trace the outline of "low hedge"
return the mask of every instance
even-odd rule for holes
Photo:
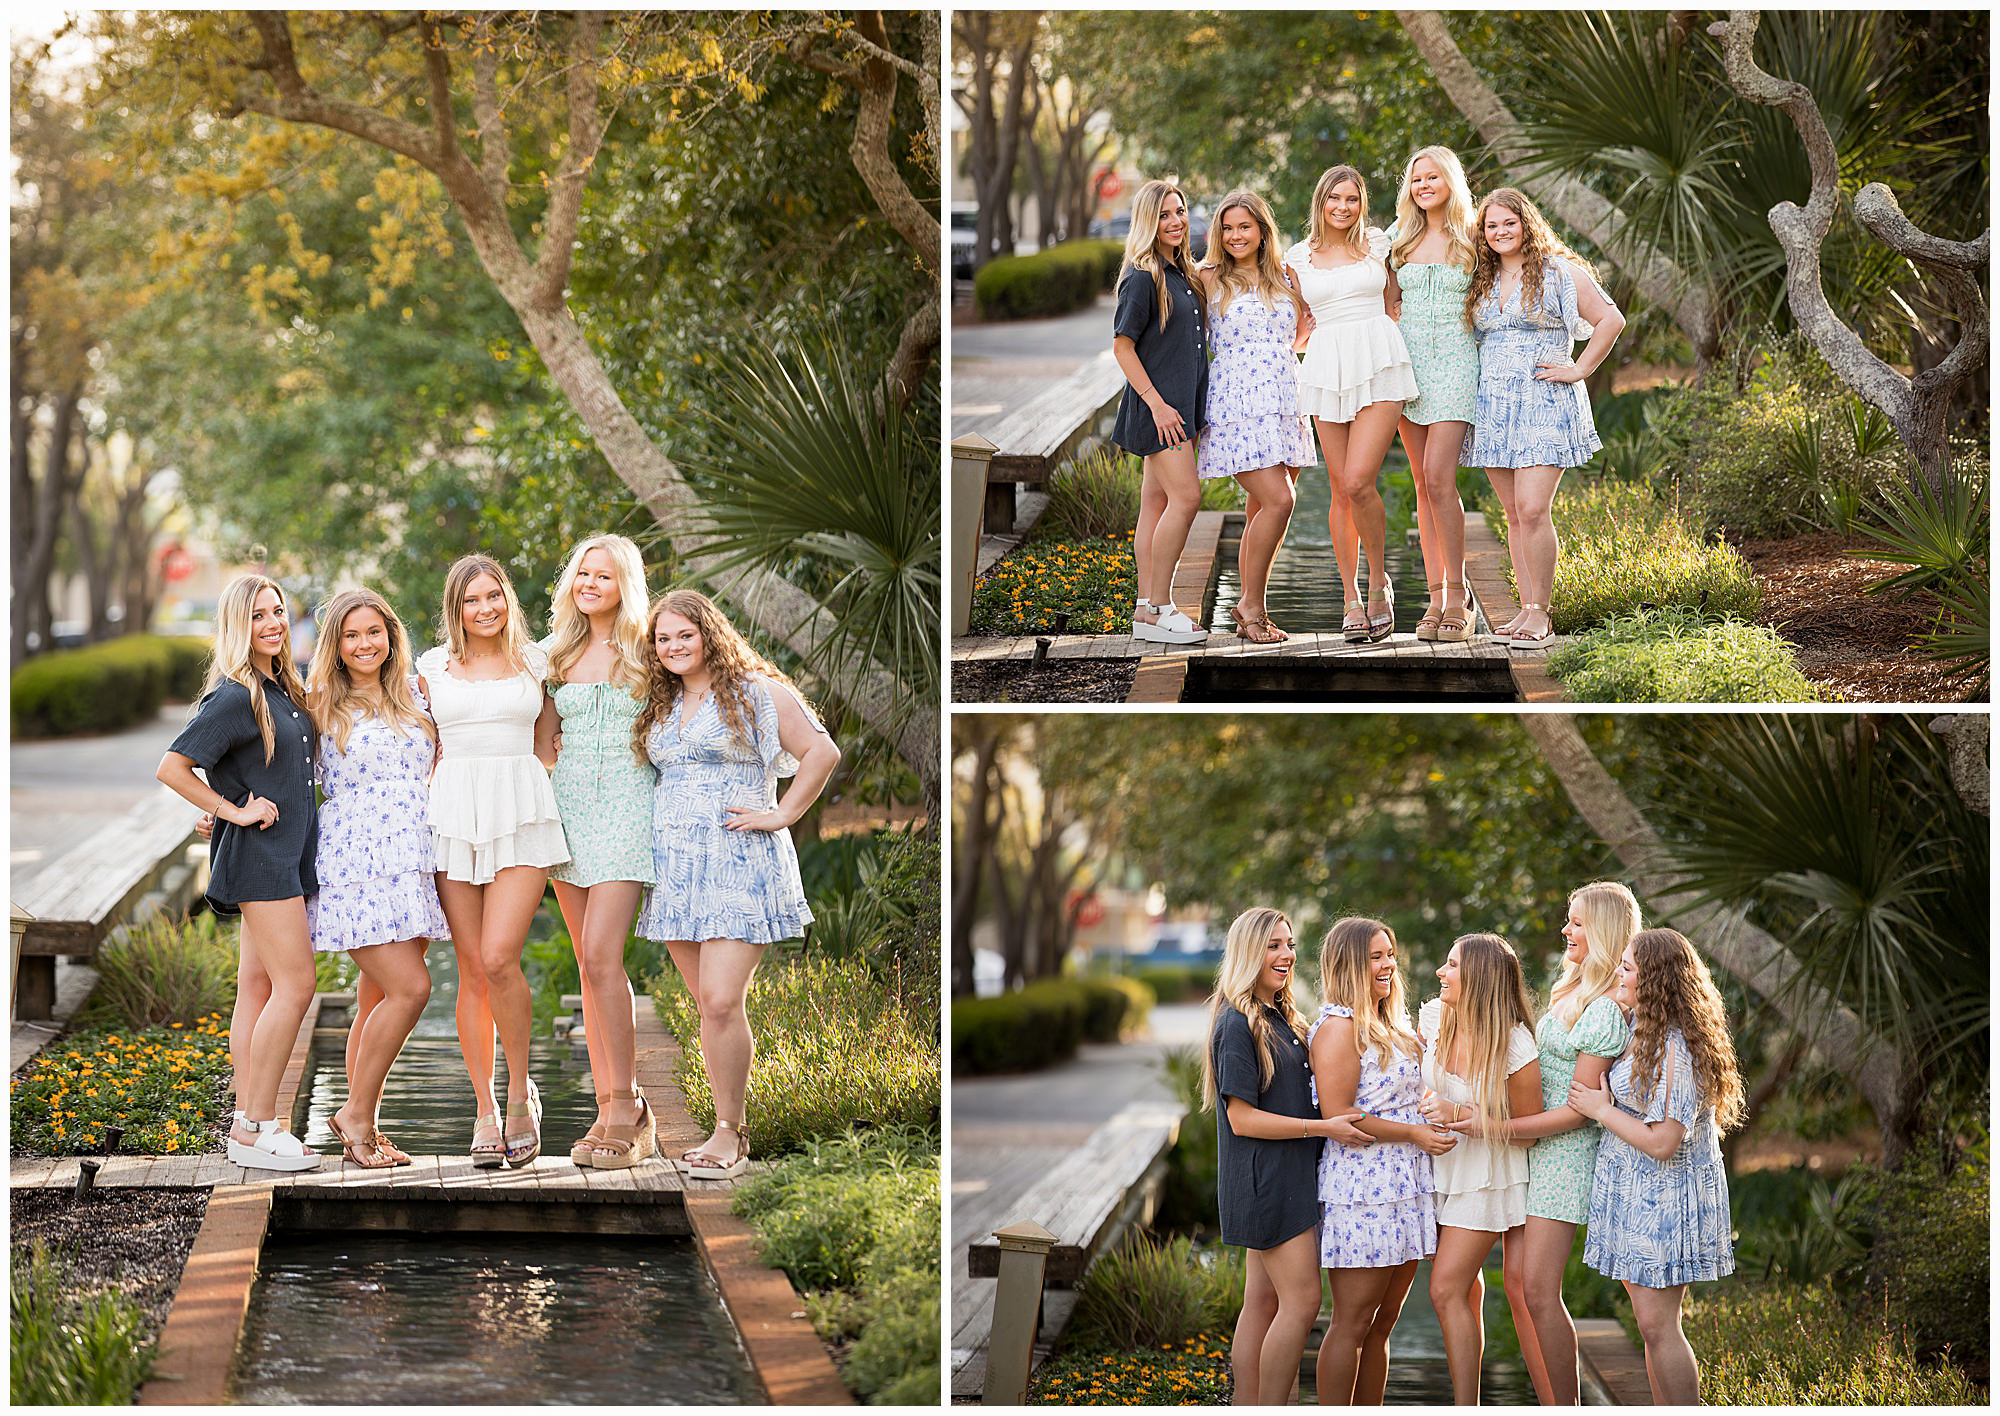
[[[1026,256],[998,257],[980,268],[973,283],[976,306],[981,319],[1003,320],[1063,314],[1090,305],[1098,294],[1111,288],[1122,262],[1123,244],[1115,241],[1081,241],[1067,243]]]
[[[952,1004],[952,1039],[954,1071],[960,1075],[1038,1070],[1071,1057],[1084,1037],[1092,1006],[1084,987],[1071,979],[1044,979],[1013,992],[989,999],[960,998]]]
[[[1550,655],[1548,670],[1578,702],[1786,703],[1819,701],[1821,691],[1800,671],[1791,646],[1773,630],[1732,618],[1716,620],[1686,608],[1666,607],[1610,619]]]
[[[1157,965],[1134,970],[1131,977],[1151,990],[1158,1003],[1176,1003],[1202,1000],[1209,996],[1215,984],[1216,970],[1211,966]]]
[[[1891,1321],[1904,1328],[1922,1356],[1935,1356],[1948,1350],[1956,1362],[1983,1371],[1990,1357],[1989,1314],[1983,1297],[1989,1292],[1990,1169],[1984,1159],[1961,1158],[1948,1176],[1933,1159],[1913,1155],[1901,1170],[1884,1177],[1871,1270],[1880,1277],[1878,1295]]]
[[[192,699],[200,693],[209,654],[208,642],[202,639],[134,634],[82,649],[59,651],[31,659],[13,671],[10,692],[12,732],[18,739],[116,731],[152,717],[169,698]]]

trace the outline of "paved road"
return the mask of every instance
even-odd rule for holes
[[[951,433],[954,438],[981,429],[1090,360],[1109,357],[1111,319],[1114,306],[1111,296],[1101,296],[1093,307],[1057,318],[961,325],[955,320],[951,331],[952,379]]]
[[[154,778],[160,759],[187,720],[187,704],[164,706],[153,719],[116,734],[14,743],[10,750],[10,888],[15,894],[48,860],[59,855],[148,796],[166,790]]]

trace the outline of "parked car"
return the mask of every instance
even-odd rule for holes
[[[1087,234],[1092,238],[1124,241],[1130,236],[1131,214],[1129,209],[1110,218],[1094,220],[1088,225]],[[1198,259],[1203,250],[1211,217],[1211,207],[1209,203],[1197,202],[1190,206],[1189,246]]]
[[[976,245],[977,205],[971,203],[953,203],[950,213],[949,230],[951,253],[951,267],[954,278],[969,279],[974,275]]]

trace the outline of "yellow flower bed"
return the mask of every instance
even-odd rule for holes
[[[1118,633],[1128,629],[1137,588],[1129,531],[1087,541],[1043,541],[1026,543],[1002,559],[975,588],[971,625],[973,632],[1004,635],[1055,633],[1059,614],[1069,615],[1065,633]]]
[[[142,1030],[91,1030],[63,1036],[32,1061],[23,1077],[11,1083],[11,1145],[15,1154],[70,1155],[98,1152],[111,1125],[125,1129],[119,1150],[128,1154],[192,1153],[221,1149],[214,1125],[229,1114],[227,1083],[230,1071],[226,1017],[215,1012],[191,1024],[174,1023]]]
[[[1215,1405],[1228,1403],[1232,1387],[1227,1336],[1202,1335],[1178,1345],[1164,1345],[1158,1349],[1107,1353],[1073,1353],[1053,1358],[1036,1371],[1030,1383],[1027,1404],[1096,1405]]]

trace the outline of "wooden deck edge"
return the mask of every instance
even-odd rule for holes
[[[1654,1405],[1642,1350],[1630,1341],[1621,1323],[1614,1319],[1576,1319],[1579,1362],[1603,1389],[1615,1405]]]
[[[1518,612],[1519,607],[1507,579],[1508,553],[1481,513],[1469,512],[1466,518],[1466,578],[1490,625],[1504,623]],[[1546,654],[1510,652],[1508,656],[1510,672],[1518,699],[1526,703],[1569,703],[1569,695],[1547,671]]]
[[[137,1405],[221,1405],[224,1401],[270,1215],[273,1191],[267,1184],[214,1189],[158,1341],[160,1357],[155,1376],[142,1386]]]

